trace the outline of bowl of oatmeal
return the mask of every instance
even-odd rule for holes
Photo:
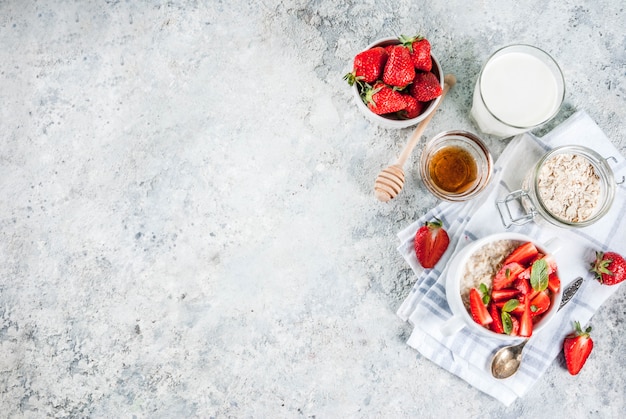
[[[616,185],[613,172],[606,159],[590,148],[574,145],[558,147],[546,153],[534,166],[526,177],[520,190],[512,192],[497,203],[505,227],[524,224],[538,217],[558,227],[571,228],[579,228],[588,226],[598,221],[609,211],[614,199]],[[521,215],[511,216],[512,212],[509,206],[510,202],[520,202],[523,209]]]
[[[556,313],[562,297],[562,291],[555,258],[549,248],[556,245],[546,246],[523,234],[513,233],[498,233],[478,239],[465,247],[453,257],[446,281],[446,298],[453,315],[444,325],[440,331],[445,335],[450,335],[465,327],[471,331],[484,336],[506,341],[525,339],[540,331],[549,323]],[[480,297],[472,297],[473,293]]]

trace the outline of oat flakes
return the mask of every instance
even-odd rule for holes
[[[537,186],[538,192],[547,210],[557,217],[572,222],[582,222],[593,216],[600,203],[601,189],[600,178],[596,173],[594,167],[585,157],[574,154],[557,154],[546,161],[540,169],[537,178]]]

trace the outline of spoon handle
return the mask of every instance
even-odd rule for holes
[[[558,309],[559,310],[565,306],[573,297],[576,294],[583,282],[583,277],[578,277],[564,290],[562,300]]]
[[[401,167],[403,167],[405,162],[412,152],[435,113],[440,104],[441,104],[449,89],[456,84],[456,77],[450,73],[444,76],[444,87],[439,101],[435,107],[427,117],[420,123],[412,134],[409,141],[400,155],[396,164]]]

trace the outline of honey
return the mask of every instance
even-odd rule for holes
[[[431,181],[439,188],[449,193],[463,193],[472,187],[476,182],[478,169],[476,161],[470,153],[461,147],[457,146],[447,146],[438,150],[432,157],[429,163],[428,168]]]

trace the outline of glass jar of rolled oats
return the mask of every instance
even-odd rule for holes
[[[588,226],[596,222],[610,210],[615,194],[615,185],[614,174],[606,159],[591,149],[581,146],[562,146],[549,151],[536,163],[527,175],[522,185],[522,189],[510,193],[503,199],[496,202],[505,227],[525,224],[539,216],[555,226],[567,228],[571,227],[578,228]],[[520,204],[515,207],[514,202]],[[511,209],[516,208],[517,212]]]

